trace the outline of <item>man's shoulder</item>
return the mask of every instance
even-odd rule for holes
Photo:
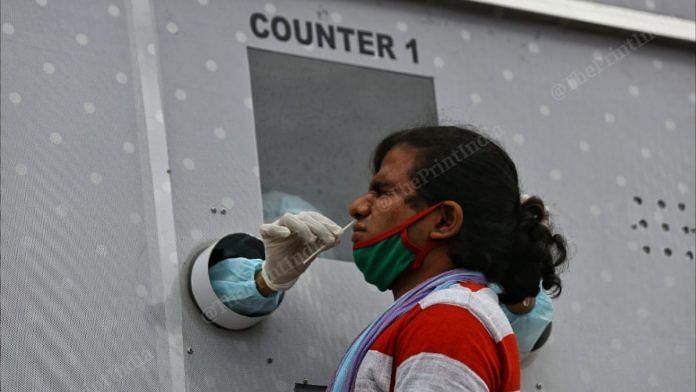
[[[428,345],[433,350],[439,345],[448,345],[455,341],[474,340],[487,341],[495,345],[512,332],[509,322],[498,304],[496,294],[486,286],[475,282],[462,282],[443,289],[432,292],[388,327],[376,340],[372,348],[391,355],[399,342],[414,346]]]
[[[447,304],[456,305],[465,308],[469,308],[474,301],[482,306],[487,306],[498,307],[498,303],[497,296],[494,291],[483,284],[475,282],[466,281],[450,285],[449,287],[433,291],[419,302],[419,306],[424,309],[437,304]]]
[[[452,318],[456,319],[467,320],[472,316],[482,325],[491,336],[495,342],[499,342],[507,336],[513,333],[510,323],[499,305],[497,296],[493,290],[482,284],[474,282],[463,282],[444,289],[434,291],[418,303],[419,311],[418,317],[414,317],[412,321],[424,323],[432,322],[432,319]]]
[[[403,381],[416,374],[421,374],[431,369],[449,374],[452,379],[467,385],[485,384],[489,390],[497,390],[499,386],[505,384],[502,374],[511,366],[503,352],[516,352],[515,338],[508,321],[499,306],[494,292],[483,285],[464,283],[433,292],[420,302],[399,332],[395,346],[394,367],[401,370]]]

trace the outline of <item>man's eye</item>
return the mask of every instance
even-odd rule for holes
[[[378,195],[383,196],[391,196],[393,195],[393,191],[392,189],[388,189],[386,190],[382,190],[378,191]]]
[[[389,188],[378,186],[372,186],[369,190],[369,192],[377,197],[388,196],[393,196],[395,192],[393,188]]]

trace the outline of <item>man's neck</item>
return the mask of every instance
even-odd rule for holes
[[[426,280],[441,273],[456,268],[444,249],[435,248],[427,255],[421,267],[416,270],[412,270],[408,269],[398,276],[391,289],[395,301],[404,294]]]

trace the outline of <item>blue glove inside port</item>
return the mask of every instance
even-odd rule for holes
[[[237,257],[223,260],[217,263],[209,269],[209,275],[213,291],[228,308],[237,313],[251,317],[262,316],[270,313],[276,309],[283,300],[284,292],[277,292],[266,298],[257,290],[254,277],[256,272],[261,269],[263,261],[259,259],[250,259]]]

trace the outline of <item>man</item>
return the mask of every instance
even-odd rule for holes
[[[353,230],[354,260],[367,281],[382,290],[391,290],[396,302],[360,335],[346,353],[333,378],[329,391],[513,391],[521,389],[518,346],[508,318],[515,322],[515,314],[528,314],[535,306],[533,299],[544,293],[538,286],[560,293],[561,284],[556,271],[565,261],[565,243],[561,235],[551,235],[542,200],[534,197],[521,202],[517,174],[514,164],[499,146],[473,130],[453,127],[429,127],[397,132],[384,139],[376,149],[373,161],[374,173],[368,191],[352,203],[348,211],[356,221]],[[326,248],[337,245],[342,229],[316,211],[285,215],[271,224],[262,225],[261,233],[266,250],[266,258],[254,279],[261,295],[272,297],[290,288],[311,263],[304,263],[306,257],[321,245]],[[498,303],[498,295],[488,286],[495,284],[502,302],[507,304],[507,316]],[[544,328],[536,328],[532,335],[537,339]]]

